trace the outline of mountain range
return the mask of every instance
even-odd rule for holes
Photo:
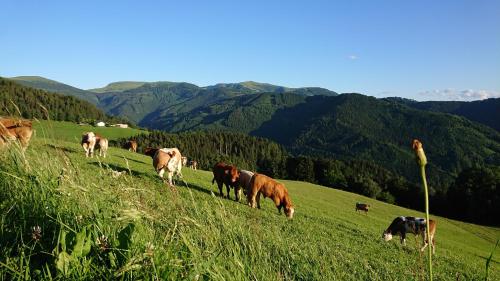
[[[412,152],[409,145],[413,137],[422,140],[429,155],[429,173],[433,183],[447,182],[464,168],[491,164],[500,166],[500,135],[499,131],[500,98],[471,102],[420,102],[399,98],[387,98],[379,99],[359,94],[341,94],[322,88],[290,88],[255,82],[232,83],[201,87],[189,83],[177,82],[116,82],[99,89],[83,90],[40,77],[15,77],[15,81],[21,84],[66,95],[71,95],[91,102],[109,114],[124,117],[144,127],[175,132],[198,130],[223,130],[239,132],[271,139],[283,145],[295,155],[345,159],[362,159],[375,162],[412,180],[417,178]]]

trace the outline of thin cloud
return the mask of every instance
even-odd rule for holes
[[[433,90],[420,92],[419,95],[425,97],[432,99],[446,100],[459,101],[465,101],[482,100],[490,98],[500,98],[500,92],[496,91],[479,90],[469,89],[464,90],[446,89],[441,90]]]
[[[358,56],[354,55],[350,55],[347,57],[351,60],[357,60],[358,58]]]

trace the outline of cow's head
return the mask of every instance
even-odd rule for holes
[[[234,183],[238,181],[239,179],[240,173],[236,167],[232,166],[231,165],[230,169],[226,170],[226,175],[230,180],[231,183]]]
[[[150,157],[154,157],[154,156],[158,150],[159,149],[155,148],[148,147],[144,150],[144,154],[150,156]]]
[[[386,242],[391,240],[393,238],[392,234],[390,230],[387,230],[383,232],[382,237]]]
[[[287,206],[289,207],[285,206],[284,208],[284,212],[287,217],[287,218],[292,219],[293,217],[294,212],[294,208],[293,205]]]

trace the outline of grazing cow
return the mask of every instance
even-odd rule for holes
[[[186,166],[188,161],[187,157],[182,156],[184,157],[181,158],[182,164],[182,166]]]
[[[236,188],[239,175],[238,169],[234,166],[228,165],[222,162],[220,162],[213,166],[213,175],[212,184],[216,181],[218,186],[219,192],[221,197],[224,197],[222,187],[226,185],[227,194],[227,198],[230,199],[230,188],[233,187],[235,188],[235,197],[238,198],[237,192]]]
[[[151,156],[153,159],[153,166],[158,174],[162,179],[165,172],[167,172],[168,178],[168,184],[173,187],[173,178],[174,174],[181,178],[182,178],[182,165],[181,158],[182,156],[180,152],[177,148],[167,148],[157,149],[147,147],[144,154]]]
[[[1,147],[12,141],[18,140],[20,143],[22,148],[26,149],[33,134],[32,123],[30,120],[24,120],[12,118],[2,118],[0,121],[0,147]]]
[[[103,156],[105,159],[108,147],[108,139],[98,136],[96,136],[95,150],[96,149],[100,150],[99,151],[99,156]]]
[[[130,140],[125,143],[124,148],[130,150],[128,151],[137,152],[137,149],[138,145],[136,140]]]
[[[279,183],[273,179],[262,174],[255,174],[252,178],[250,185],[251,185],[250,189],[248,190],[247,197],[248,204],[253,208],[257,206],[260,210],[260,195],[264,195],[264,198],[268,197],[273,200],[280,214],[281,214],[281,209],[284,208],[285,215],[289,218],[293,218],[294,210],[292,203],[287,190],[283,184]]]
[[[81,144],[85,152],[86,157],[93,157],[93,154],[96,142],[96,137],[95,133],[91,132],[85,132],[82,136]]]
[[[248,194],[251,187],[251,181],[254,174],[253,172],[245,170],[239,170],[240,174],[239,176],[237,188],[238,188],[238,196],[237,201],[239,201],[239,197],[241,196],[241,191],[242,189],[245,196]],[[236,189],[235,192],[236,194]]]
[[[191,160],[190,163],[190,168],[194,170],[197,170],[197,161],[195,160]]]
[[[362,211],[366,211],[365,212],[366,215],[369,210],[370,206],[369,204],[360,203],[356,203],[355,210],[356,212],[360,210]]]
[[[429,220],[430,239],[427,239],[426,220],[422,218],[408,217],[401,216],[396,218],[395,218],[388,228],[383,233],[382,238],[386,241],[393,239],[393,235],[399,235],[400,237],[401,244],[406,245],[406,233],[410,232],[416,235],[422,235],[424,246],[419,250],[423,251],[429,243],[429,240],[431,241],[431,245],[433,253],[435,252],[435,242],[434,238],[436,229],[436,222],[433,220]]]

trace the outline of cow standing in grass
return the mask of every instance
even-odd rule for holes
[[[164,173],[167,172],[168,180],[168,184],[173,187],[173,178],[174,174],[181,178],[182,178],[182,165],[181,158],[182,156],[180,152],[177,148],[164,148],[160,149],[152,148],[146,148],[145,154],[153,158],[153,166],[158,175],[163,179]]]
[[[215,164],[213,168],[213,176],[212,183],[217,182],[218,187],[220,196],[224,198],[223,191],[223,185],[227,186],[226,187],[227,193],[227,198],[230,199],[230,189],[231,187],[235,188],[235,196],[238,200],[237,189],[236,191],[237,186],[237,182],[239,177],[239,173],[238,169],[234,166],[226,164],[222,162],[218,162],[220,163]]]
[[[137,141],[134,140],[130,140],[125,143],[124,148],[130,150],[128,151],[137,152],[137,148],[138,146]]]
[[[197,166],[198,162],[195,160],[191,160],[190,163],[190,168],[194,170],[197,170]]]
[[[237,190],[236,188],[234,193],[238,195],[237,200],[238,201],[241,196],[241,192],[242,190],[245,196],[248,194],[251,187],[251,181],[254,175],[254,173],[250,171],[244,170],[240,170],[239,173],[239,178],[237,184]]]
[[[268,197],[274,202],[280,214],[283,207],[285,214],[289,219],[293,218],[294,210],[290,197],[287,190],[284,185],[278,182],[273,179],[262,174],[255,174],[252,178],[251,182],[251,186],[247,194],[247,201],[249,205],[253,208],[257,206],[260,210],[260,197],[261,195],[265,198]]]
[[[358,211],[364,211],[366,215],[369,210],[370,206],[369,204],[360,203],[356,203],[355,209],[356,213]]]
[[[86,157],[93,157],[94,150],[96,143],[97,139],[96,138],[96,134],[93,132],[87,132],[82,135],[82,137],[81,144],[85,152]]]
[[[436,229],[436,222],[433,220],[429,220],[429,225],[430,239],[427,238],[426,225],[426,220],[422,218],[408,217],[401,216],[396,218],[395,218],[388,228],[383,232],[382,237],[385,241],[390,241],[394,235],[399,235],[400,237],[401,244],[406,245],[406,233],[412,233],[415,235],[422,235],[424,246],[419,250],[423,251],[429,244],[429,239],[432,248],[432,252],[435,253],[435,242],[434,238]]]
[[[33,134],[32,123],[30,120],[26,120],[11,118],[0,118],[0,147],[1,147],[12,141],[18,140],[20,143],[22,148],[26,149]]]
[[[95,149],[99,150],[99,156],[104,156],[102,157],[106,158],[106,154],[108,149],[108,145],[109,145],[108,139],[104,138],[100,136],[96,136],[96,140]]]

